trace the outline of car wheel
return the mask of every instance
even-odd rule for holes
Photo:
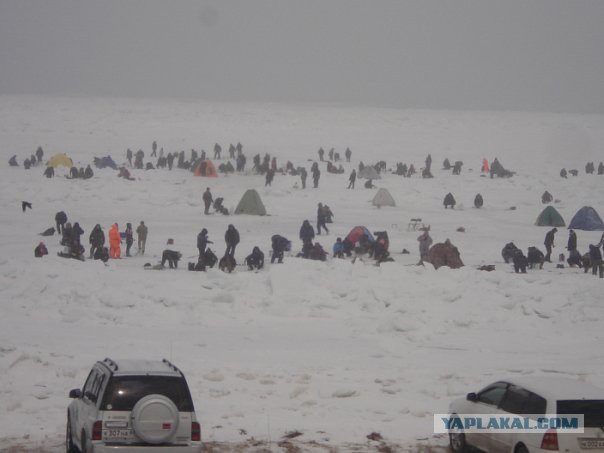
[[[455,453],[462,453],[466,451],[467,447],[464,433],[456,431],[449,433],[449,441],[451,450]]]
[[[78,451],[73,444],[73,438],[71,430],[71,423],[69,415],[67,418],[66,435],[66,453],[77,453]]]
[[[517,446],[515,450],[515,453],[529,453],[529,452],[526,446],[522,444],[521,444]]]

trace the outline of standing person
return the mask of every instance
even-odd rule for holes
[[[144,255],[147,236],[148,232],[148,228],[147,227],[142,220],[136,230],[137,235],[138,239],[138,253],[142,254]]]
[[[313,171],[313,186],[314,188],[318,188],[319,181],[320,177],[320,171],[317,166],[317,168]]]
[[[311,248],[312,248],[313,244],[312,242],[315,236],[314,230],[312,226],[308,220],[305,220],[302,225],[300,231],[299,236],[303,243],[302,252],[302,257],[307,258]]]
[[[571,252],[577,250],[577,237],[575,232],[571,229],[569,232],[569,236],[567,246],[568,251]]]
[[[320,149],[319,148],[318,153],[320,161],[324,161],[324,152],[325,152],[323,148],[321,146]]]
[[[429,234],[429,227],[425,228],[423,234],[418,237],[420,258],[418,265],[421,264],[423,265],[424,260],[426,257],[433,241]]]
[[[552,248],[555,247],[554,242],[554,237],[556,232],[558,231],[557,228],[554,228],[548,232],[545,237],[544,244],[546,248],[547,253],[544,259],[546,261],[551,262],[551,258]]]
[[[302,186],[302,189],[306,189],[307,172],[305,168],[303,166],[300,170],[300,174]]]
[[[90,234],[89,239],[89,243],[91,244],[90,253],[90,258],[92,259],[97,251],[97,250],[102,249],[105,243],[105,235],[99,223],[93,229]]]
[[[356,178],[356,171],[354,168],[351,173],[349,178],[349,182],[348,189],[354,189]]]
[[[197,247],[199,251],[199,260],[201,261],[206,251],[207,244],[212,244],[213,242],[208,240],[208,232],[206,228],[203,228],[199,234],[197,236]]]
[[[350,162],[352,152],[351,152],[350,148],[347,147],[345,151],[345,155],[347,163],[348,162]]]
[[[57,234],[61,234],[63,228],[67,221],[67,216],[65,212],[64,211],[60,211],[56,213],[55,218],[57,230]],[[51,168],[53,167],[48,167]]]
[[[173,166],[174,157],[174,153],[168,153],[166,160],[168,165],[169,170],[172,170]]]
[[[275,169],[274,171],[271,167],[266,173],[265,180],[265,187],[267,186],[271,186],[273,180],[275,175]]]
[[[432,159],[430,154],[427,155],[425,162],[425,169],[429,172],[431,168]]]
[[[153,141],[152,146],[152,150],[151,157],[156,157],[157,155],[157,142],[155,141]]]
[[[126,152],[126,156],[129,163],[129,166],[132,167],[132,163],[133,153],[131,149],[129,147]]]
[[[109,231],[110,255],[111,258],[116,259],[120,259],[121,251],[120,247],[121,241],[120,234],[117,223],[114,223]]]
[[[127,223],[125,232],[126,248],[126,256],[129,257],[131,256],[130,251],[131,247],[133,243],[133,231],[131,223]]]
[[[328,234],[329,232],[326,226],[326,220],[327,215],[326,210],[323,206],[322,203],[318,203],[317,216],[317,235],[321,235],[321,228],[324,228],[326,233]]]
[[[72,236],[73,246],[78,252],[81,245],[81,241],[80,237],[84,232],[82,228],[80,226],[78,222],[75,222],[72,228]]]
[[[39,146],[36,151],[36,156],[38,164],[39,164],[43,161],[42,160],[44,154],[43,150],[41,146]]]
[[[220,145],[217,142],[214,147],[214,159],[220,159],[221,157],[221,153],[222,149]]]
[[[202,196],[205,208],[204,209],[204,214],[208,215],[209,214],[209,210],[213,201],[213,198],[209,187],[208,187]]]
[[[240,240],[239,232],[237,230],[231,223],[225,233],[225,241],[227,245],[226,252],[225,250],[225,255],[229,255],[234,258],[235,249]]]

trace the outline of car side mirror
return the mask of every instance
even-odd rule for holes
[[[95,395],[91,392],[90,391],[86,391],[84,394],[84,396],[90,400],[91,402],[96,403],[97,399],[96,395]]]
[[[467,400],[473,402],[477,401],[477,394],[473,392],[469,393],[468,393],[466,397]]]
[[[69,397],[72,398],[81,398],[82,394],[81,390],[79,389],[72,389],[69,393]]]

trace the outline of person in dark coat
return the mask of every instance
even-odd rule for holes
[[[581,255],[575,248],[574,250],[570,251],[569,254],[567,261],[569,267],[577,266],[578,267],[583,267],[583,263]]]
[[[264,265],[264,253],[256,245],[253,249],[251,254],[247,256],[245,261],[247,265],[249,270],[262,269]]]
[[[94,254],[93,257],[94,260],[100,260],[104,262],[105,264],[109,259],[109,251],[108,247],[101,247],[97,249],[96,249]]]
[[[528,248],[527,258],[530,270],[539,264],[539,269],[543,269],[544,255],[540,250],[533,246]]]
[[[206,228],[203,228],[199,234],[197,236],[197,246],[199,253],[199,259],[201,260],[204,255],[206,250],[207,244],[212,244],[213,242],[208,239],[208,232]]]
[[[291,249],[291,242],[283,236],[277,235],[273,235],[271,238],[272,247],[272,251],[271,264],[278,260],[278,264],[283,262],[284,252]]]
[[[9,160],[9,166],[18,166],[17,160],[16,159],[16,155],[13,155]]]
[[[56,213],[55,218],[57,229],[57,234],[62,234],[63,228],[67,221],[67,216],[65,212],[64,211],[60,211]]]
[[[448,193],[445,197],[443,203],[446,210],[449,206],[453,209],[456,203],[456,202],[452,194],[450,193]]]
[[[78,169],[74,166],[73,165],[70,169],[70,178],[73,179],[77,179],[79,176]]]
[[[45,176],[48,178],[50,178],[54,177],[54,167],[50,166],[47,166],[43,174]]]
[[[325,152],[323,148],[321,146],[318,151],[318,153],[320,161],[324,161],[324,152]]]
[[[326,261],[327,257],[327,254],[321,245],[317,242],[311,248],[308,254],[308,258],[312,260]]]
[[[320,177],[321,172],[320,171],[317,166],[317,168],[313,171],[313,186],[314,188],[318,188]]]
[[[34,250],[34,256],[37,257],[42,257],[46,255],[48,255],[48,251],[44,243],[42,242],[40,242],[36,248]]]
[[[41,146],[40,145],[37,149],[35,154],[37,159],[37,162],[40,163],[42,162],[42,157],[43,159],[44,152]]]
[[[80,226],[78,222],[75,222],[72,228],[72,241],[73,247],[78,248],[78,250],[81,244],[81,240],[80,238],[83,233],[84,235],[84,231]]]
[[[526,270],[528,265],[528,261],[527,257],[525,257],[521,250],[517,249],[515,250],[513,257],[513,261],[515,273],[526,273]]]
[[[275,174],[275,170],[271,168],[266,172],[265,181],[265,187],[267,186],[271,186],[272,182],[274,179]]]
[[[352,153],[350,149],[350,148],[347,147],[345,151],[345,155],[347,163],[348,162],[350,162],[351,155]]]
[[[212,204],[213,200],[213,199],[209,186],[204,193],[202,197],[204,204],[204,214],[208,215],[209,214],[209,210]]]
[[[168,262],[170,269],[177,269],[178,261],[182,258],[182,254],[180,252],[168,249],[165,249],[162,254],[162,260],[161,262],[162,266],[165,266],[166,261]]]
[[[546,254],[544,260],[548,262],[551,262],[551,258],[552,248],[554,248],[555,247],[554,242],[554,237],[556,232],[558,231],[557,228],[553,228],[552,230],[548,231],[548,232],[545,237],[544,244],[546,248]]]
[[[505,245],[501,253],[505,263],[508,263],[513,260],[513,258],[515,254],[519,249],[517,248],[513,242],[510,242]]]
[[[565,168],[561,169],[560,173],[560,177],[565,178],[567,178],[567,172]]]
[[[173,166],[174,158],[174,154],[172,153],[168,153],[166,160],[169,170],[172,170]]]
[[[327,215],[326,210],[322,204],[323,203],[318,203],[317,216],[317,235],[321,235],[321,228],[324,228],[325,231],[328,235],[329,231],[326,226]]]
[[[300,170],[300,174],[302,186],[302,189],[306,189],[307,172],[305,168],[303,166]]]
[[[24,163],[23,162],[24,169],[29,170],[32,164],[31,163],[30,159],[25,158]]]
[[[577,236],[573,229],[569,230],[569,236],[567,245],[567,249],[569,252],[573,251],[577,249]]]
[[[599,175],[604,175],[604,163],[602,162],[600,162],[598,166],[597,173]]]
[[[479,209],[480,208],[483,206],[483,198],[481,194],[479,192],[474,199],[474,204],[475,208]]]
[[[129,257],[131,256],[130,251],[134,241],[133,236],[133,231],[131,223],[127,223],[126,226],[125,234],[126,246],[126,256]]]
[[[217,142],[214,146],[214,159],[220,159],[221,157],[221,153],[222,149],[220,145]]]
[[[90,165],[87,165],[86,169],[84,171],[84,179],[89,179],[93,177],[93,171]]]
[[[64,247],[71,248],[73,244],[73,230],[72,226],[70,222],[66,222],[63,226],[62,231],[62,236],[60,244],[64,246]]]
[[[302,225],[300,231],[299,236],[303,243],[302,252],[302,256],[306,258],[309,252],[312,247],[312,242],[315,236],[315,232],[312,226],[308,220],[305,220]]]
[[[431,167],[432,159],[430,154],[429,153],[425,160],[425,168],[429,173],[431,169]]]
[[[604,279],[604,267],[602,259],[602,255],[598,246],[590,244],[589,249],[590,261],[591,259],[592,273],[593,275],[597,275],[599,270],[599,277]]]
[[[152,146],[152,150],[151,157],[156,157],[157,155],[157,142],[155,141],[153,141]]]
[[[138,242],[138,253],[143,254],[145,253],[145,249],[148,231],[147,227],[142,220],[136,230]]]
[[[356,178],[357,176],[356,171],[357,170],[353,169],[349,177],[349,184],[347,188],[350,189],[354,189]]]
[[[234,227],[231,223],[225,233],[225,240],[227,247],[224,255],[229,255],[234,258],[235,249],[237,245],[240,241],[240,236],[238,230]]]
[[[545,204],[551,203],[553,200],[553,196],[546,190],[542,195],[542,203]]]
[[[105,242],[105,235],[99,223],[93,229],[90,234],[89,239],[89,243],[91,244],[90,253],[90,258],[93,258],[96,254],[96,252],[104,246]]]
[[[133,153],[131,149],[129,147],[126,152],[126,156],[129,163],[129,166],[132,167],[132,163]]]

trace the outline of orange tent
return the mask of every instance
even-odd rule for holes
[[[214,166],[213,162],[210,160],[200,160],[197,164],[195,168],[195,173],[194,171],[195,176],[217,177],[218,175]]]

